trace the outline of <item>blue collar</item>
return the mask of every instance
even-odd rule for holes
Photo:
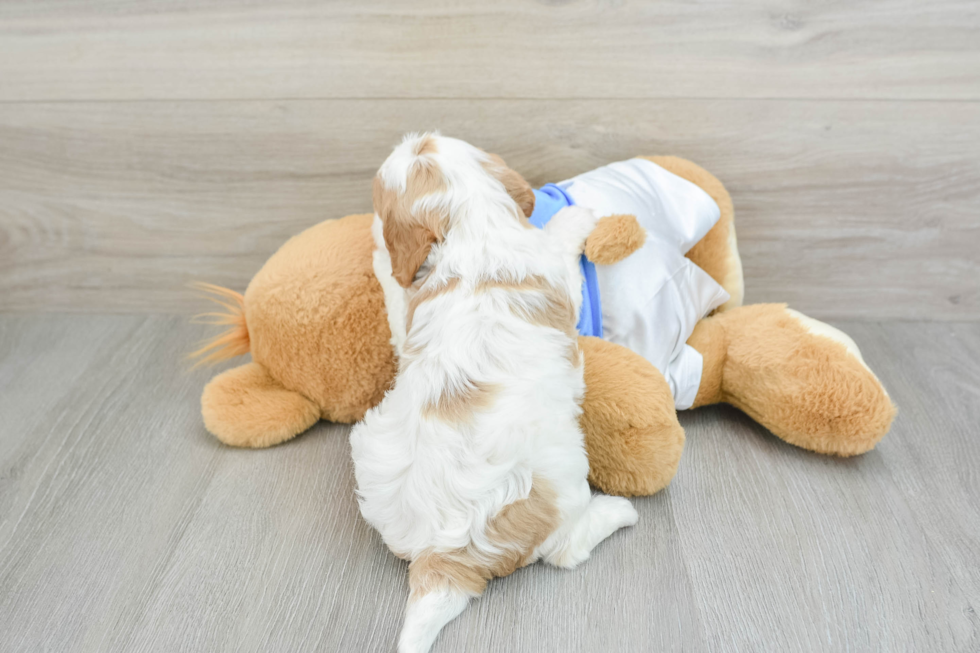
[[[580,264],[584,280],[582,289],[583,299],[577,329],[580,335],[602,337],[602,315],[598,283],[595,265],[582,254]],[[561,209],[575,204],[572,198],[561,188],[554,184],[547,184],[538,190],[534,190],[535,200],[534,210],[529,220],[534,227],[542,228]]]

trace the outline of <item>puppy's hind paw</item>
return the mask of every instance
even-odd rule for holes
[[[635,525],[638,521],[638,514],[634,507],[628,499],[621,497],[602,495],[594,497],[593,502],[597,504],[596,508],[600,513],[610,528],[610,534],[620,528]]]

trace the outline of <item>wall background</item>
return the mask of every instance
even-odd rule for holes
[[[202,306],[184,284],[202,279],[240,290],[283,240],[318,221],[370,210],[370,177],[403,131],[437,128],[497,152],[535,185],[637,154],[674,154],[693,159],[719,176],[732,192],[749,302],[783,301],[822,319],[980,319],[980,11],[975,0],[794,1],[534,2],[355,2],[183,0],[162,2],[107,0],[8,0],[0,4],[0,311],[192,313]]]

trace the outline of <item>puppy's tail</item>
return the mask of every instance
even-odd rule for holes
[[[471,597],[479,596],[486,584],[486,579],[480,573],[457,560],[453,560],[438,554],[422,555],[411,563],[409,570],[409,582],[411,593],[407,606],[404,624],[400,635],[398,647],[399,653],[427,653],[442,628],[462,612]]]
[[[210,365],[248,353],[250,349],[250,339],[246,322],[244,298],[240,293],[216,285],[200,282],[191,283],[192,288],[201,292],[204,297],[223,307],[223,311],[210,312],[197,315],[193,318],[193,322],[231,327],[210,339],[203,342],[197,350],[187,355],[189,359],[197,359],[194,366]]]

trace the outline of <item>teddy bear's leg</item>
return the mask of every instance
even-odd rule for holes
[[[584,372],[586,389],[581,420],[590,464],[589,481],[605,493],[629,496],[653,494],[666,486],[676,473],[685,440],[684,432],[678,421],[670,389],[662,374],[648,362],[637,354],[621,346],[593,337],[579,337],[579,345],[584,355]]]
[[[202,413],[206,428],[220,440],[231,446],[255,448],[269,447],[289,439],[306,430],[319,420],[321,412],[315,404],[301,394],[288,390],[272,378],[262,365],[252,362],[226,371],[213,378],[205,387],[202,396]]]
[[[714,311],[718,313],[743,305],[744,287],[741,261],[738,253],[734,222],[734,212],[731,197],[721,182],[706,170],[688,160],[672,156],[645,156],[640,157],[651,161],[672,173],[700,187],[713,199],[720,209],[720,219],[715,225],[686,255],[691,261],[704,270],[729,293],[731,299]]]
[[[694,407],[723,401],[736,406],[786,442],[817,452],[845,456],[860,454],[872,449],[888,430],[895,414],[895,408],[883,386],[864,362],[855,343],[839,330],[778,304],[761,304],[737,308],[702,320],[687,343],[702,353],[704,361],[701,383]]]

